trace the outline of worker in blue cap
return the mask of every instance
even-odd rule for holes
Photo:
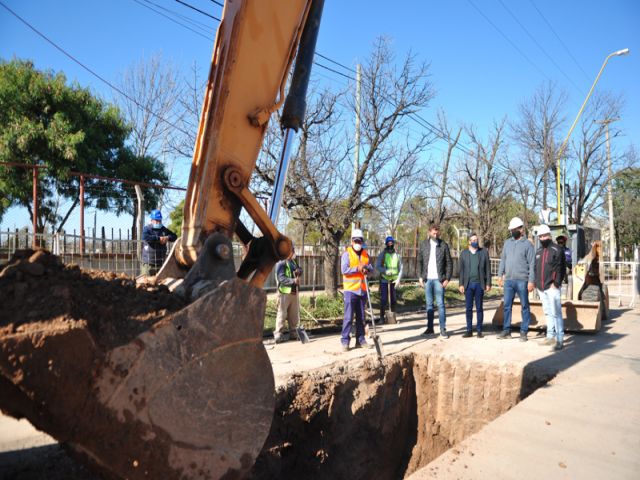
[[[148,276],[152,276],[156,275],[165,260],[167,253],[167,244],[170,242],[175,242],[177,238],[176,234],[171,231],[162,224],[162,215],[160,210],[152,210],[150,218],[152,222],[143,228],[142,237],[143,242],[141,271],[142,275]]]
[[[401,281],[403,266],[401,257],[397,252],[395,248],[395,239],[391,236],[387,236],[385,240],[385,248],[379,255],[375,266],[380,273],[380,323],[398,323],[395,316],[396,306],[396,289]],[[386,315],[387,304],[390,308],[390,314],[388,319]]]

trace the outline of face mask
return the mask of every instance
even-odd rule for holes
[[[521,234],[520,230],[513,230],[511,233],[512,237],[516,240],[518,240],[520,238]]]
[[[479,243],[477,242],[471,242],[470,244],[472,248],[476,248],[477,249],[479,245]]]
[[[394,249],[394,245],[387,245],[386,248],[388,251],[392,251]]]
[[[551,239],[545,239],[540,241],[543,247],[548,247],[551,243],[552,242]]]
[[[362,249],[362,244],[354,243],[353,245],[353,249],[357,252],[361,251]]]
[[[162,228],[162,224],[158,223],[154,223],[152,226],[153,229],[160,229]]]

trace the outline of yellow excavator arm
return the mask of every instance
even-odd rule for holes
[[[167,262],[158,275],[158,281],[187,276],[179,291],[189,299],[193,299],[193,286],[210,276],[211,261],[202,266],[198,265],[205,243],[214,232],[230,239],[235,234],[250,247],[249,253],[238,270],[238,277],[251,280],[252,285],[260,287],[276,261],[287,257],[291,250],[291,241],[276,230],[273,219],[265,212],[248,188],[271,114],[281,107],[285,99],[285,89],[293,62],[299,52],[290,95],[285,106],[283,129],[296,129],[304,112],[304,100],[323,3],[309,0],[239,1],[226,2],[216,39],[195,148],[185,203],[182,234]],[[243,206],[264,235],[256,240],[238,219]],[[277,209],[280,198],[274,194],[271,207]],[[210,246],[209,250],[215,251],[220,246]],[[283,188],[283,177],[278,188]]]

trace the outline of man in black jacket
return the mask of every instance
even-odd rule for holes
[[[477,317],[477,335],[479,339],[483,337],[482,329],[483,325],[483,302],[484,292],[491,290],[491,270],[489,256],[485,249],[479,247],[478,236],[473,232],[469,238],[469,248],[461,252],[459,262],[459,292],[465,294],[466,312],[466,320],[467,326],[464,338],[472,337],[472,327],[473,305],[475,299]]]
[[[547,324],[547,336],[541,345],[555,345],[553,349],[557,351],[563,349],[563,337],[564,333],[561,303],[561,287],[566,268],[565,263],[565,253],[560,246],[552,242],[550,228],[546,225],[542,225],[537,231],[541,246],[536,253],[535,260],[535,285],[541,298]]]
[[[151,211],[151,223],[143,227],[142,238],[143,243],[141,273],[146,276],[155,276],[164,262],[167,254],[167,244],[170,242],[175,242],[177,238],[176,234],[171,231],[162,224],[162,213],[158,210]]]
[[[440,230],[438,224],[431,224],[429,231],[429,238],[421,242],[418,257],[418,271],[420,284],[425,290],[428,326],[423,335],[433,334],[434,312],[434,297],[437,297],[439,318],[440,336],[446,339],[450,336],[446,331],[446,314],[444,302],[444,291],[451,278],[453,270],[453,264],[447,243],[440,239]]]

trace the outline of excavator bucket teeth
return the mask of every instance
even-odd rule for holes
[[[263,322],[266,299],[264,292],[236,278],[225,282],[187,307],[160,321],[127,343],[103,352],[86,328],[70,328],[52,334],[16,333],[3,339],[0,348],[0,409],[24,418],[68,445],[75,455],[110,478],[147,479],[243,478],[250,469],[268,434],[274,410],[274,381],[271,366],[262,341]]]

